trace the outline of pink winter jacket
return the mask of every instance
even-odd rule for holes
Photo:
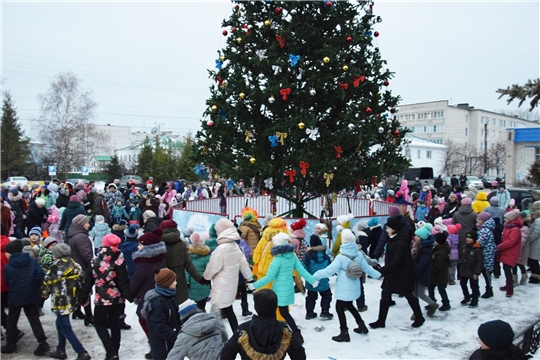
[[[510,223],[504,225],[504,228],[502,236],[501,243],[497,247],[499,251],[499,261],[503,263],[512,267],[516,266],[518,258],[520,254],[521,246],[521,229],[523,226],[522,218],[518,218],[518,219]]]
[[[530,250],[529,243],[529,238],[530,228],[527,226],[523,226],[521,229],[521,243],[520,254],[517,261],[517,264],[523,265],[527,265]]]

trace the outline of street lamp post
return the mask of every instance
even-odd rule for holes
[[[488,170],[487,159],[487,149],[488,145],[487,141],[488,137],[488,124],[489,120],[485,120],[484,123],[484,176],[487,175]]]

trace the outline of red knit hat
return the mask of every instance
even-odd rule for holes
[[[302,218],[298,221],[291,224],[291,228],[294,232],[294,230],[298,230],[303,229],[306,225],[306,220]]]
[[[166,220],[162,222],[160,226],[161,228],[162,229],[177,228],[177,223],[175,221],[171,220]]]
[[[161,228],[157,228],[150,232],[144,234],[138,239],[139,243],[140,243],[146,246],[159,243],[163,234],[163,230]]]

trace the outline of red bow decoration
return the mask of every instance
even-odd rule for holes
[[[280,48],[284,48],[285,38],[278,35],[276,35],[276,39],[279,43]]]
[[[339,86],[341,86],[342,89],[347,90],[348,88],[348,83],[342,83],[338,82]]]
[[[353,85],[354,87],[358,87],[360,83],[361,82],[365,81],[365,76],[360,76],[358,77],[354,77]]]
[[[300,161],[301,174],[305,177],[307,173],[307,169],[309,168],[309,162]]]
[[[216,76],[216,81],[218,82],[218,86],[222,86],[223,80],[220,76]]]
[[[291,89],[289,88],[285,88],[280,90],[280,94],[282,95],[282,98],[285,102],[287,99],[287,94],[288,96],[291,92]]]
[[[341,158],[342,148],[341,146],[334,146],[334,148],[336,152],[336,158]]]
[[[292,183],[294,182],[294,178],[296,175],[296,170],[286,170],[286,174],[284,175],[289,176],[289,180],[291,184]]]

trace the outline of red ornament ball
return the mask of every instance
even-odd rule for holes
[[[396,109],[394,108],[393,108],[389,111],[393,114],[397,113],[396,112]]]
[[[231,30],[231,32],[235,32],[236,31],[236,27],[232,27]]]
[[[239,5],[237,3],[234,7],[235,10],[238,10],[239,9]]]
[[[375,31],[374,34],[375,37],[377,37],[381,34],[377,31]]]
[[[396,129],[394,132],[394,136],[399,137],[400,133],[399,130]]]
[[[390,82],[387,80],[385,80],[383,84],[385,85],[383,86],[389,86]]]
[[[372,110],[369,106],[368,109],[367,107],[365,111],[366,113],[367,114],[371,114],[372,112]]]
[[[327,7],[331,7],[332,6],[332,2],[331,1],[327,1],[326,4]]]
[[[346,39],[346,41],[349,43],[353,41],[351,40],[353,40],[351,36],[348,36]]]
[[[364,82],[365,80],[365,76],[360,76],[360,82]]]
[[[214,124],[213,121],[212,122],[211,120],[207,122],[207,124],[209,127],[213,127]]]
[[[277,7],[275,10],[276,15],[277,14],[281,14],[282,12],[282,8],[281,7]]]
[[[222,32],[223,36],[227,36],[228,35],[228,31],[227,30],[223,30]]]

